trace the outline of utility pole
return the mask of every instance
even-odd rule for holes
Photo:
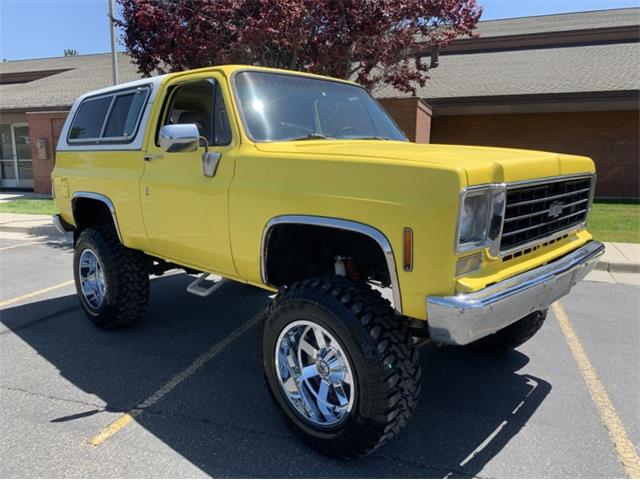
[[[111,40],[112,62],[112,77],[114,85],[118,84],[118,67],[117,63],[116,40],[116,32],[114,18],[115,18],[114,11],[115,13],[114,2],[116,0],[107,0],[109,4],[109,19]]]

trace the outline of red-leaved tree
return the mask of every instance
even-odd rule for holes
[[[123,17],[115,22],[123,29],[124,43],[143,75],[230,63],[257,65],[305,71],[341,78],[351,78],[370,89],[381,83],[389,84],[404,92],[415,93],[416,85],[425,85],[429,64],[418,54],[433,45],[444,46],[456,37],[472,34],[482,10],[475,0],[119,0]]]

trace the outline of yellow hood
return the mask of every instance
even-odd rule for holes
[[[255,145],[260,151],[306,156],[356,157],[378,161],[407,161],[424,163],[426,165],[464,169],[467,175],[468,185],[489,183],[512,182],[536,178],[550,177],[580,173],[592,173],[595,169],[592,160],[586,157],[538,151],[489,147],[428,144],[418,144],[409,142],[366,140],[307,140],[309,141],[261,143]]]

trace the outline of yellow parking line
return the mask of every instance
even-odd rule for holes
[[[14,245],[3,247],[0,248],[0,251],[8,250],[11,249],[18,248],[35,244],[43,243],[41,242],[28,242],[26,243],[25,243]]]
[[[59,284],[26,294],[24,295],[0,302],[0,309],[11,304],[15,303],[35,297],[49,292],[58,289],[71,285],[75,282],[71,280]]]
[[[628,477],[632,479],[640,479],[640,460],[633,444],[628,437],[625,429],[607,393],[576,334],[564,309],[560,303],[556,302],[552,305],[552,309],[564,335],[573,356],[589,390],[591,396],[598,409],[602,420],[608,432],[618,457],[624,468]]]
[[[180,384],[186,380],[223,350],[231,343],[255,325],[263,317],[261,312],[246,323],[239,327],[226,337],[214,345],[207,351],[198,357],[185,369],[174,376],[165,384],[159,388],[152,394],[136,406],[119,417],[113,422],[106,427],[89,441],[90,445],[96,447],[100,445],[130,423],[140,414],[146,409],[158,402]]]
[[[99,434],[95,436],[90,440],[90,444],[97,447],[105,441],[127,425],[138,415],[139,411],[133,408],[132,410],[121,416],[105,428]]]

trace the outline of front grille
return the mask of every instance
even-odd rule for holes
[[[535,241],[544,239],[554,234],[585,222],[587,216],[592,185],[592,177],[582,177],[527,185],[508,187],[502,236],[500,250],[504,252]]]

